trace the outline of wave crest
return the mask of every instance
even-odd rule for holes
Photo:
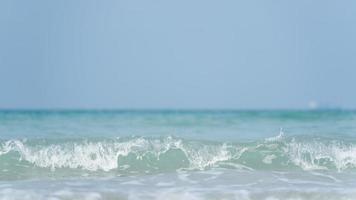
[[[335,141],[312,139],[302,139],[288,138],[281,134],[279,136],[259,142],[241,143],[226,143],[186,140],[174,137],[156,138],[145,138],[141,137],[94,141],[69,141],[57,143],[32,141],[9,140],[0,144],[0,169],[10,168],[21,163],[21,166],[47,168],[53,171],[57,169],[80,169],[88,171],[118,171],[124,173],[135,173],[185,169],[202,170],[215,167],[249,169],[249,170],[260,169],[282,170],[287,169],[318,170],[334,170],[341,171],[356,168],[356,148],[354,144],[346,144],[341,141]]]
[[[177,156],[183,162],[188,162],[188,164],[183,166],[195,169],[202,169],[211,166],[220,161],[225,161],[230,159],[234,156],[226,144],[205,145],[197,142],[183,143],[181,139],[177,139],[172,137],[168,137],[163,139],[154,139],[136,138],[124,141],[120,140],[113,140],[93,142],[88,141],[76,142],[68,142],[59,144],[41,145],[32,145],[19,140],[13,140],[7,141],[1,145],[0,152],[0,157],[12,153],[18,153],[18,161],[25,161],[39,167],[55,169],[60,168],[84,169],[91,171],[98,171],[96,170],[109,171],[115,169],[128,167],[127,162],[135,162],[147,162],[148,167],[154,168],[158,161],[162,160],[168,152],[171,152],[171,157]],[[173,158],[168,158],[167,163]]]

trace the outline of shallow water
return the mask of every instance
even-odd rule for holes
[[[356,199],[356,112],[349,111],[169,111],[0,111],[0,199],[244,199],[258,200],[295,199]]]

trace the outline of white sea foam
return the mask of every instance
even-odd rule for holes
[[[42,145],[30,145],[18,140],[11,140],[4,143],[1,148],[2,155],[12,152],[18,152],[20,161],[26,161],[40,167],[55,169],[60,168],[85,169],[85,170],[94,171],[100,170],[105,171],[109,171],[113,169],[126,169],[131,166],[126,164],[119,166],[118,157],[126,157],[130,154],[135,156],[137,160],[142,160],[153,155],[156,161],[160,160],[160,156],[170,150],[178,150],[184,153],[185,157],[189,162],[189,168],[196,169],[202,169],[213,166],[218,162],[230,160],[233,156],[232,151],[228,150],[229,146],[225,144],[205,145],[197,143],[191,143],[183,144],[181,139],[175,139],[170,136],[162,140],[156,139],[135,138],[125,141],[77,142],[70,142],[58,144]]]
[[[267,164],[271,164],[273,160],[273,159],[277,158],[273,153],[272,155],[268,155],[261,161]]]
[[[281,127],[279,134],[277,136],[271,137],[265,139],[266,142],[274,142],[281,141],[284,137],[284,133],[282,128]]]
[[[331,167],[335,167],[339,171],[341,171],[350,168],[356,168],[356,147],[350,144],[348,145],[334,142],[327,144],[318,141],[304,142],[299,142],[292,140],[291,142],[287,143],[285,151],[286,151],[288,155],[290,160],[296,165],[301,167],[305,170],[325,169],[329,169]]]
[[[0,199],[7,200],[30,200],[34,199],[39,200],[54,200],[67,199],[90,200],[108,199],[125,200],[137,200],[141,199],[154,200],[172,199],[198,200],[212,200],[216,199],[233,200],[321,200],[354,200],[356,196],[356,190],[351,188],[336,189],[331,187],[323,186],[316,188],[312,187],[307,189],[298,187],[284,187],[281,185],[276,186],[272,189],[266,185],[266,188],[262,189],[261,188],[255,189],[249,186],[225,187],[217,187],[210,185],[203,187],[200,185],[191,185],[182,187],[173,185],[167,185],[164,187],[157,187],[157,185],[132,186],[132,185],[123,186],[124,188],[104,183],[112,189],[106,189],[92,185],[74,188],[65,188],[65,186],[56,184],[56,188],[52,188],[47,190],[33,187],[21,188],[14,188],[0,189]],[[40,182],[35,184],[44,187]]]
[[[288,139],[284,137],[282,132],[278,136],[259,143],[232,144],[230,143],[217,143],[198,141],[189,141],[171,137],[157,139],[140,137],[136,138],[111,140],[91,141],[70,141],[57,143],[53,144],[49,143],[41,144],[34,142],[15,140],[10,140],[0,144],[0,156],[11,156],[21,162],[21,166],[28,164],[43,168],[49,168],[54,171],[59,168],[80,169],[91,171],[102,171],[107,172],[115,169],[123,171],[136,172],[150,172],[153,170],[178,170],[182,168],[197,170],[203,170],[216,167],[222,167],[252,170],[256,167],[262,167],[267,164],[271,168],[278,170],[278,167],[291,165],[296,166],[304,170],[330,170],[335,169],[339,171],[356,168],[356,149],[355,145],[329,141]],[[2,171],[6,171],[11,170],[11,168],[3,168]],[[20,166],[15,163],[9,163],[7,166],[15,165]],[[14,162],[14,159],[9,159],[9,162]]]

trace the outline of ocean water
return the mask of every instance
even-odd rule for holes
[[[255,200],[349,200],[356,200],[356,112],[344,110],[298,111],[223,111],[137,110],[111,111],[0,111],[0,199],[126,199],[130,200],[143,199],[177,199],[192,200],[207,199],[218,200],[222,199]]]

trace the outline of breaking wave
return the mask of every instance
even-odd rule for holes
[[[46,169],[52,173],[63,169],[85,171],[89,173],[94,172],[109,172],[121,174],[140,173],[150,173],[179,170],[183,169],[190,170],[204,170],[212,168],[221,168],[255,170],[327,170],[343,171],[356,169],[356,146],[352,143],[348,143],[338,140],[331,140],[316,138],[288,138],[281,133],[277,137],[269,138],[262,141],[241,143],[198,141],[172,137],[156,138],[135,137],[127,138],[92,140],[93,141],[83,140],[54,142],[42,140],[8,140],[0,143],[0,171],[14,172],[29,169]]]

